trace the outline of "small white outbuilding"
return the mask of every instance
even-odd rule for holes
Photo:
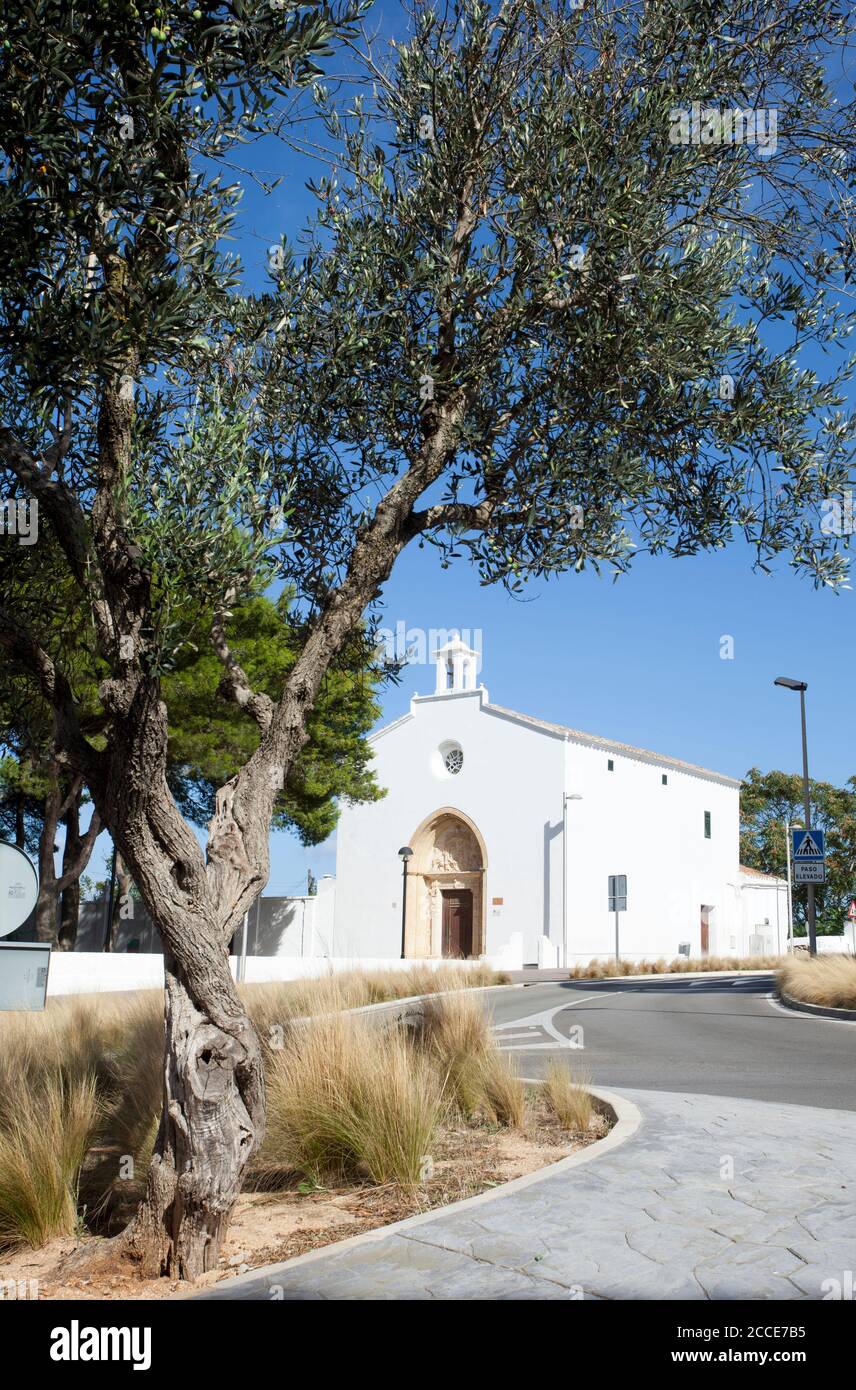
[[[608,894],[626,887],[626,899],[619,896],[618,947],[621,957],[636,960],[784,949],[787,941],[787,887],[784,881],[741,869],[739,862],[739,780],[680,760],[521,714],[492,703],[479,678],[479,655],[457,637],[436,652],[436,692],[412,698],[410,712],[373,735],[376,778],[387,795],[377,803],[343,807],[339,825],[331,956],[389,958],[402,954],[412,958],[482,957],[511,969],[524,964],[570,965],[615,955],[617,919]]]

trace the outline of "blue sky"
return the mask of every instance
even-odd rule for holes
[[[411,549],[400,561],[384,595],[383,627],[479,629],[484,659],[482,677],[494,701],[528,713],[683,758],[740,777],[752,766],[797,770],[800,758],[798,697],[773,686],[774,676],[785,674],[808,680],[809,749],[812,775],[839,783],[856,774],[851,715],[856,688],[856,599],[853,592],[818,591],[779,561],[772,576],[752,572],[752,553],[739,543],[726,552],[680,560],[639,557],[630,574],[617,582],[586,573],[531,586],[523,602],[482,586],[464,561],[443,572],[433,549]],[[284,174],[283,183],[268,197],[248,181],[236,246],[245,261],[248,286],[262,287],[267,249],[284,233],[294,238],[315,205],[303,182],[320,171],[268,140],[248,152],[254,168],[265,175]],[[334,842],[304,851],[291,836],[274,835],[269,894],[301,892],[308,867],[317,875],[335,871]],[[433,690],[433,668],[418,666],[406,669],[402,683],[383,694],[383,723],[406,711],[412,694]],[[720,655],[726,637],[733,638],[733,660]],[[373,12],[387,21],[394,6],[385,3]],[[806,353],[800,365],[830,369]],[[89,873],[101,877],[100,852]]]

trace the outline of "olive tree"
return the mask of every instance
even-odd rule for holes
[[[260,1050],[227,968],[227,942],[268,875],[268,835],[276,792],[302,750],[318,694],[409,543],[436,545],[440,565],[466,555],[486,581],[508,584],[588,566],[621,573],[639,551],[673,556],[722,547],[742,533],[763,565],[778,554],[822,584],[843,580],[842,537],[822,524],[824,504],[852,481],[852,423],[843,410],[841,342],[852,322],[840,303],[852,272],[853,114],[835,99],[830,76],[847,31],[836,0],[694,0],[668,5],[556,0],[457,1],[414,9],[409,36],[383,56],[352,34],[345,83],[315,86],[318,218],[301,240],[284,235],[269,248],[270,290],[252,299],[227,282],[225,192],[193,168],[199,135],[171,119],[152,94],[173,61],[158,38],[100,120],[113,143],[89,199],[56,230],[54,169],[82,158],[76,136],[55,156],[21,135],[12,177],[23,252],[4,279],[0,346],[7,363],[0,448],[5,465],[57,534],[110,668],[98,694],[110,718],[103,750],[94,750],[79,727],[73,689],[30,612],[2,611],[0,643],[36,675],[53,708],[56,749],[83,776],[164,940],[167,966],[165,1103],[144,1205],[127,1238],[148,1268],[192,1276],[211,1266],[265,1118]],[[218,789],[204,855],[167,787],[163,674],[183,640],[187,597],[212,618],[208,637],[224,671],[221,686],[258,727],[258,742],[243,766]],[[227,640],[230,606],[274,577],[287,586],[302,624],[299,648],[276,696],[255,687]],[[235,138],[240,122],[211,111],[231,82],[271,81],[268,49],[234,42],[226,75],[210,59],[208,100],[192,118]],[[137,146],[116,144],[114,125],[133,101]],[[825,376],[798,361],[808,346],[831,364]],[[52,120],[34,103],[26,121]]]
[[[281,0],[240,0],[175,9],[162,2],[34,0],[5,6],[0,34],[0,432],[5,534],[0,545],[0,641],[8,661],[35,679],[51,711],[53,750],[64,777],[83,779],[164,940],[166,975],[164,1105],[146,1203],[128,1238],[144,1269],[192,1277],[213,1265],[245,1168],[263,1133],[264,1104],[260,1048],[228,970],[228,943],[242,912],[268,875],[266,837],[242,823],[233,785],[221,793],[207,862],[167,786],[168,719],[160,682],[212,612],[205,638],[224,661],[224,692],[240,697],[241,670],[227,645],[232,603],[258,595],[271,576],[270,547],[284,526],[270,515],[267,461],[238,410],[239,379],[230,391],[229,336],[242,314],[240,267],[227,247],[241,187],[230,173],[245,146],[277,132],[288,94],[319,75],[318,59],[329,53],[362,8]],[[22,565],[44,545],[58,549],[105,674],[98,688],[99,738],[89,737],[81,711],[81,690],[45,610],[39,574],[21,584]],[[277,788],[270,783],[259,803],[269,817]],[[236,872],[242,882],[240,907],[232,893]]]

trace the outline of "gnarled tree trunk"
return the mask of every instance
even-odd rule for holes
[[[165,956],[165,1025],[164,1102],[154,1154],[148,1176],[146,1198],[128,1235],[145,1277],[164,1275],[192,1280],[215,1267],[248,1163],[264,1132],[264,1095],[261,1054],[255,1032],[239,1001],[225,953],[218,970],[211,972],[208,999],[194,997],[174,956]]]
[[[216,1267],[221,1245],[249,1163],[264,1135],[264,1083],[261,1047],[231,974],[228,952],[234,914],[240,910],[241,896],[213,888],[214,864],[210,859],[224,843],[215,834],[206,867],[197,843],[163,784],[147,801],[145,818],[131,818],[117,836],[120,850],[164,943],[165,981],[163,1107],[144,1201],[124,1238],[145,1277],[164,1275],[191,1280]],[[236,825],[226,827],[237,884],[257,885],[258,877],[246,860]]]

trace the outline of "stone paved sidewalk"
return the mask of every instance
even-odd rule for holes
[[[209,1299],[758,1299],[819,1299],[856,1267],[856,1113],[724,1098],[628,1090],[621,1093],[641,1108],[643,1124],[626,1142],[592,1160],[466,1210],[451,1211],[395,1232],[224,1281],[200,1296]]]

